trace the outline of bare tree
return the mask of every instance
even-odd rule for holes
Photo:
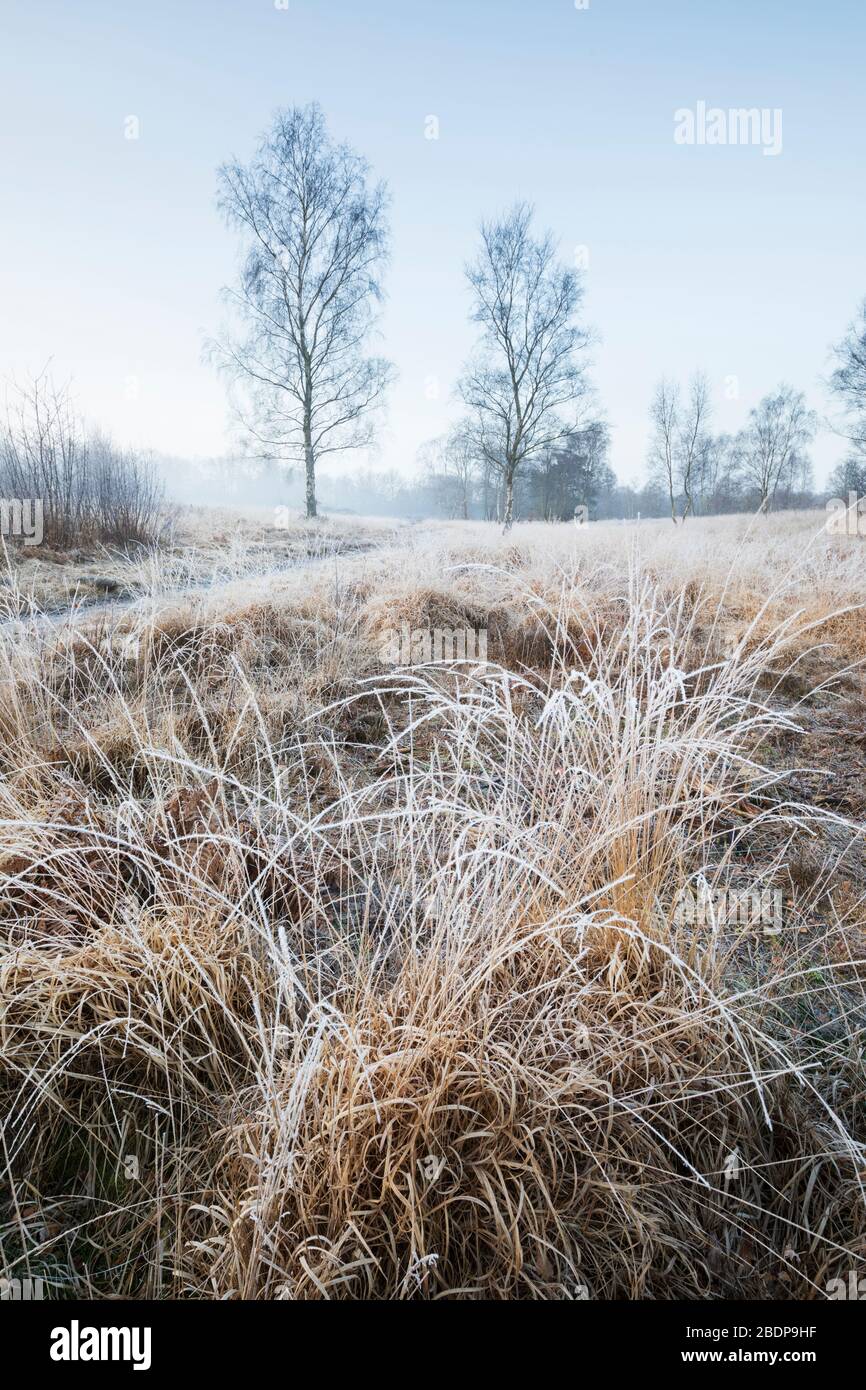
[[[717,435],[708,432],[704,435],[700,445],[696,471],[696,486],[702,509],[711,513],[722,511],[735,505],[739,494],[740,478],[741,436],[733,436],[724,433]]]
[[[693,512],[693,492],[697,480],[695,475],[700,471],[700,460],[707,441],[707,424],[711,414],[709,384],[705,372],[696,372],[690,381],[687,411],[680,422],[678,438],[678,464],[680,481],[684,497],[683,521]]]
[[[833,495],[847,499],[849,492],[854,492],[860,497],[866,496],[866,456],[861,460],[855,455],[850,455],[837,465],[832,472],[828,481],[828,491]]]
[[[471,421],[460,421],[451,427],[447,434],[427,441],[419,448],[417,458],[424,472],[425,485],[436,499],[437,509],[453,519],[459,516],[466,521],[469,517],[476,483],[481,474],[480,453],[481,447]]]
[[[663,376],[656,388],[650,407],[650,415],[655,431],[650,448],[650,467],[654,473],[660,475],[667,489],[670,502],[671,521],[677,525],[677,497],[675,471],[676,450],[679,427],[679,387]]]
[[[368,445],[372,437],[372,410],[379,404],[391,376],[390,363],[363,353],[381,294],[381,275],[387,258],[386,193],[384,185],[368,186],[368,164],[347,146],[333,144],[317,104],[279,112],[249,165],[231,161],[219,170],[219,204],[229,224],[243,232],[246,252],[237,289],[226,292],[244,324],[244,336],[214,345],[215,356],[245,387],[244,423],[268,455],[292,464],[304,461],[307,516],[316,516],[316,464],[323,454]]]
[[[474,295],[473,320],[482,326],[482,337],[474,361],[466,368],[459,387],[464,401],[473,413],[481,457],[501,474],[505,492],[504,531],[511,529],[514,515],[514,479],[521,465],[567,437],[573,426],[558,413],[578,401],[585,392],[583,372],[576,355],[586,345],[587,335],[574,321],[583,292],[576,272],[556,260],[556,247],[549,232],[537,240],[531,235],[532,207],[520,202],[500,218],[481,225],[482,246],[477,258],[465,271]]]
[[[844,433],[854,443],[857,454],[866,458],[866,297],[859,308],[858,318],[849,326],[846,336],[832,351],[837,364],[830,379],[830,387],[841,403],[847,418]]]
[[[807,407],[804,394],[783,383],[775,393],[764,397],[750,413],[749,423],[744,433],[741,466],[744,478],[759,494],[761,511],[767,511],[780,484],[804,464],[803,454],[815,436],[818,416]]]
[[[682,522],[694,511],[694,493],[701,488],[702,461],[708,448],[707,425],[711,414],[709,383],[704,372],[696,372],[690,380],[686,407],[682,406],[679,386],[662,377],[656,388],[650,407],[650,417],[655,428],[649,456],[651,473],[667,489],[672,521],[677,524],[677,498],[683,496]]]
[[[443,456],[447,470],[455,480],[459,494],[461,515],[464,520],[469,518],[474,486],[479,470],[480,446],[477,434],[469,421],[460,421],[449,432],[444,443]]]

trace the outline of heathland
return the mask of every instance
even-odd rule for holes
[[[504,538],[491,523],[296,522],[287,527],[204,509],[183,513],[155,546],[70,552],[45,546],[10,551],[0,617],[0,1010],[6,1202],[0,1217],[0,1264],[13,1275],[44,1277],[58,1297],[351,1298],[815,1298],[864,1259],[866,940],[864,541],[828,534],[819,512],[583,526],[521,524]],[[382,658],[390,633],[483,632],[487,658],[394,665]],[[731,901],[773,904],[772,916],[726,911]]]

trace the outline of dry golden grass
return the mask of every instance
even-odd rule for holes
[[[520,528],[506,541],[481,524],[417,527],[369,554],[258,579],[240,562],[219,587],[58,627],[34,620],[0,641],[0,790],[2,1159],[10,1195],[0,1230],[0,1262],[13,1273],[45,1275],[58,1294],[272,1298],[822,1297],[827,1279],[864,1261],[864,1025],[866,844],[857,817],[796,794],[796,745],[837,696],[862,709],[864,570],[857,542],[832,542],[806,517],[698,521],[691,527]],[[673,913],[678,890],[701,874],[712,884],[785,887],[785,925],[778,938],[682,924]],[[490,663],[383,669],[381,634],[402,624],[488,627]]]

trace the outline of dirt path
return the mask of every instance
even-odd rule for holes
[[[76,628],[130,611],[139,607],[152,609],[177,602],[192,594],[217,593],[221,589],[250,580],[262,580],[327,565],[340,560],[388,548],[377,540],[336,547],[328,554],[294,555],[285,562],[259,570],[254,569],[219,579],[210,577],[184,585],[142,593],[121,593],[117,597],[104,599],[89,599],[58,608],[0,620],[0,637],[16,638],[49,628],[59,628],[65,625]]]

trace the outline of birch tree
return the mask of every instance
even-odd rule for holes
[[[243,385],[240,417],[267,456],[304,467],[307,517],[316,516],[316,467],[325,454],[369,445],[373,436],[374,414],[392,374],[389,362],[364,352],[374,323],[388,247],[385,184],[370,185],[368,163],[346,145],[332,142],[320,108],[313,104],[278,112],[252,160],[244,165],[233,159],[219,170],[219,206],[229,224],[243,235],[244,257],[237,286],[226,292],[242,326],[241,333],[214,346],[218,360]]]
[[[672,523],[677,525],[677,492],[675,474],[676,445],[679,428],[679,386],[662,377],[655,391],[650,408],[650,417],[654,427],[654,434],[650,448],[650,467],[663,481],[668,493]]]
[[[693,512],[695,484],[699,484],[700,460],[707,441],[707,426],[711,413],[709,384],[705,373],[697,371],[690,381],[688,403],[685,415],[680,424],[679,435],[679,472],[684,498],[683,521]]]
[[[561,414],[576,404],[585,393],[584,371],[577,357],[587,342],[587,334],[575,321],[583,290],[577,272],[559,262],[550,232],[536,239],[531,232],[532,207],[519,202],[503,216],[482,224],[480,253],[465,273],[473,293],[472,318],[483,330],[475,356],[460,379],[460,394],[473,415],[482,457],[502,478],[504,493],[504,531],[510,530],[514,517],[514,480],[521,466],[566,438],[575,425]]]
[[[650,417],[655,429],[650,448],[650,466],[654,476],[664,484],[668,493],[672,522],[677,525],[677,499],[681,493],[683,500],[682,522],[694,511],[694,490],[700,490],[702,461],[708,442],[707,427],[711,412],[709,384],[705,372],[696,372],[690,380],[686,405],[682,406],[679,386],[663,377],[656,388],[650,407]]]
[[[774,393],[764,397],[750,413],[749,423],[744,433],[741,466],[744,479],[758,492],[760,511],[767,512],[780,484],[802,463],[805,451],[814,438],[817,425],[817,415],[807,407],[804,393],[783,384]]]
[[[833,350],[836,365],[830,380],[831,389],[846,413],[846,424],[842,432],[855,445],[856,454],[866,460],[866,298],[863,299],[857,319],[850,325],[845,337]]]

